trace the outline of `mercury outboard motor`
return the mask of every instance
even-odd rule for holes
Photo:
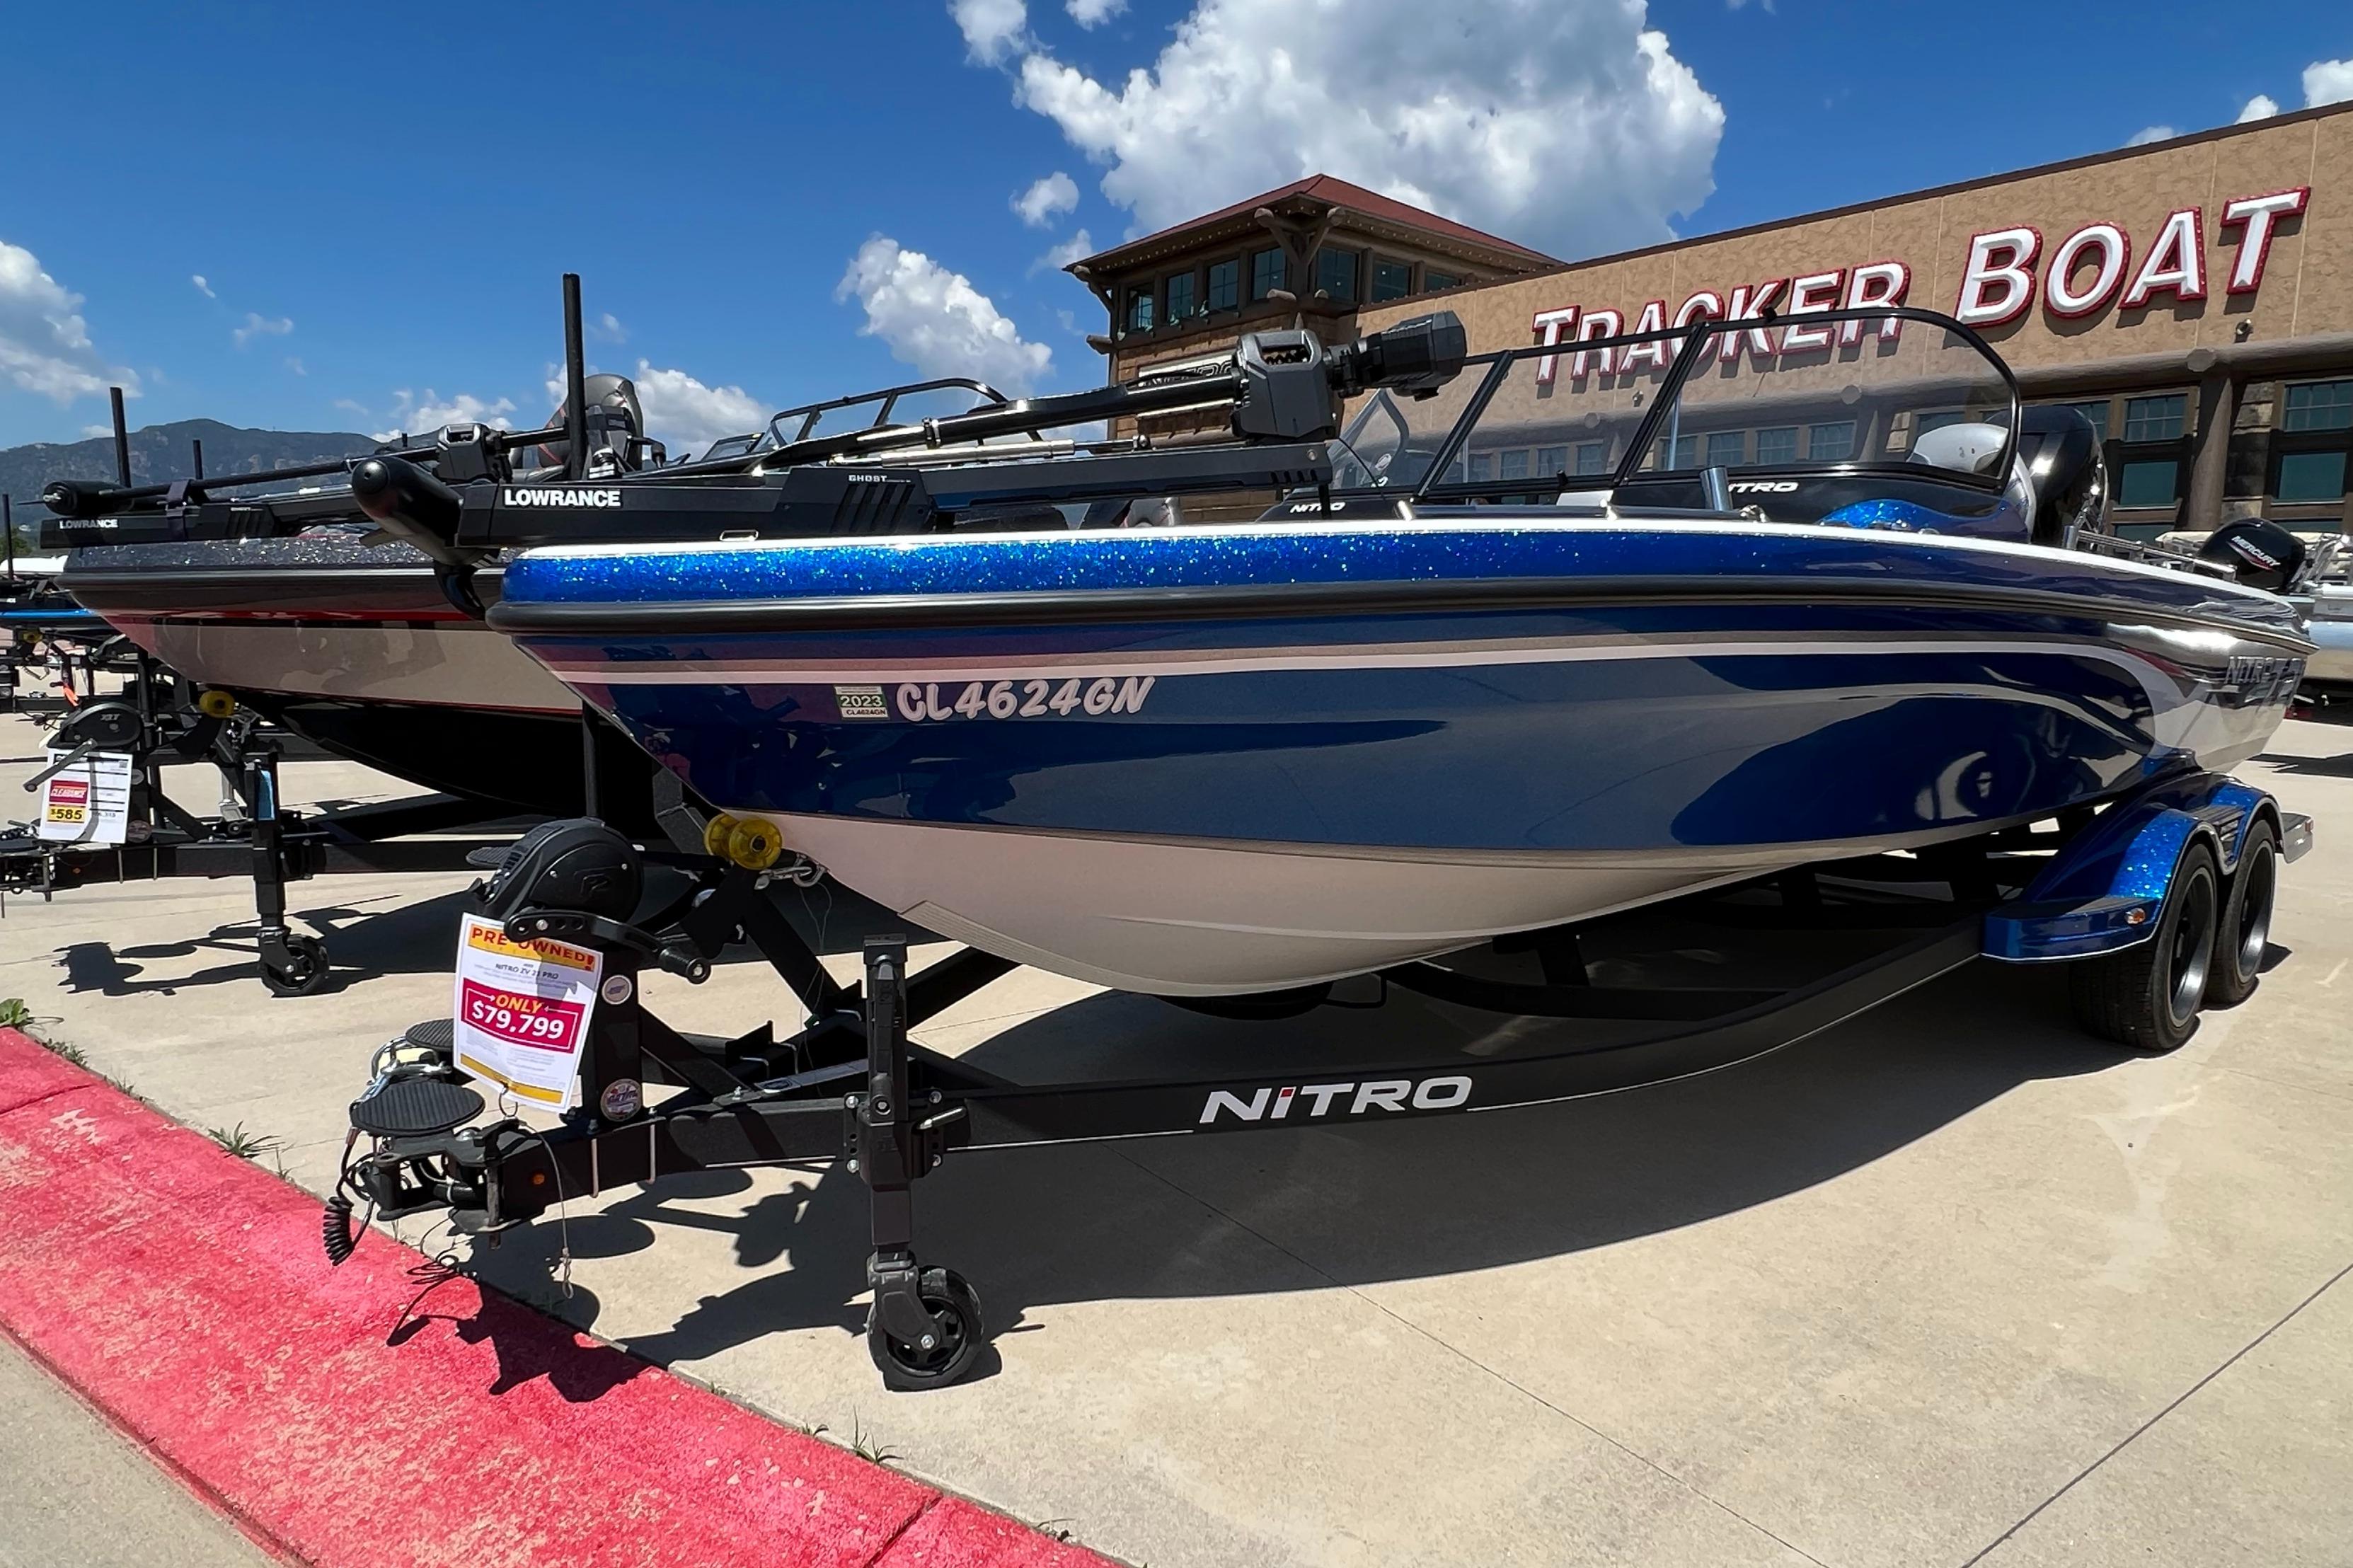
[[[492,877],[477,889],[483,915],[503,922],[527,910],[561,910],[626,921],[635,910],[642,892],[642,858],[625,837],[594,817],[554,820],[533,827],[512,844]]]
[[[2306,545],[2294,532],[2268,521],[2252,518],[2230,522],[2213,531],[2198,552],[2200,560],[2229,566],[2239,583],[2275,593],[2285,593],[2300,574],[2307,557]]]
[[[601,465],[615,472],[635,467],[633,453],[645,430],[642,407],[633,382],[614,373],[587,375],[583,382],[587,444],[590,454],[588,478],[607,477],[596,471]],[[557,468],[567,462],[568,442],[560,440],[543,443],[539,448],[545,465]],[[560,403],[547,423],[552,426],[564,426],[568,412],[568,398]]]

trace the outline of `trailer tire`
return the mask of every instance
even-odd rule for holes
[[[2259,984],[2277,890],[2279,859],[2276,831],[2268,817],[2259,817],[2248,827],[2238,867],[2231,878],[2215,938],[2207,994],[2208,1005],[2229,1006],[2246,1001]]]
[[[2141,1053],[2160,1054],[2176,1049],[2194,1034],[2211,975],[2221,901],[2218,864],[2212,849],[2200,840],[2186,847],[2177,861],[2155,932],[2136,945],[2077,962],[2069,967],[2073,1011],[2080,1025],[2091,1033]]]

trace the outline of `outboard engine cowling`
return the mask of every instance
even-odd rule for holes
[[[2260,519],[2242,519],[2216,528],[2198,552],[2200,560],[2227,565],[2241,584],[2275,593],[2285,592],[2300,574],[2307,555],[2306,546],[2295,534],[2275,523]]]
[[[583,384],[587,444],[592,458],[599,452],[611,451],[624,467],[631,466],[635,440],[644,435],[645,427],[641,404],[633,383],[628,377],[607,373],[586,376]],[[557,440],[543,443],[539,448],[544,463],[552,467],[564,465],[567,460],[569,442]],[[568,398],[561,401],[548,421],[552,427],[566,424]]]
[[[493,876],[479,887],[479,900],[484,916],[503,921],[526,909],[575,911],[625,922],[635,911],[643,891],[642,858],[627,837],[593,817],[553,820],[533,827],[512,844]]]
[[[2031,535],[2034,543],[2057,546],[2066,543],[2069,527],[2086,528],[2098,522],[2105,500],[2105,470],[2101,441],[2087,417],[2073,408],[2039,405],[2022,410],[2019,450],[2036,500]]]

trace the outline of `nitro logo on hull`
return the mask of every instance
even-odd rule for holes
[[[1222,1089],[1210,1090],[1198,1124],[1209,1127],[1227,1116],[1244,1124],[1288,1121],[1297,1107],[1303,1119],[1317,1119],[1334,1115],[1360,1116],[1376,1110],[1391,1112],[1447,1110],[1461,1108],[1471,1097],[1473,1080],[1468,1076],[1440,1076],[1417,1080],[1408,1079],[1335,1082],[1280,1087],[1261,1087],[1245,1096]]]
[[[622,493],[618,489],[574,487],[554,488],[534,488],[503,487],[501,492],[501,504],[518,507],[549,508],[617,509],[622,505]]]

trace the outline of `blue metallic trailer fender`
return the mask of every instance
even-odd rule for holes
[[[1985,916],[1983,951],[1988,957],[2015,963],[2087,958],[2133,946],[2154,934],[2184,847],[2201,839],[2211,847],[2225,876],[2235,874],[2247,834],[2259,820],[2272,823],[2284,860],[2296,860],[2312,846],[2311,818],[2282,811],[2270,794],[2222,774],[2198,771],[2160,780],[2110,807],[2100,819],[2067,844],[2021,898]]]

